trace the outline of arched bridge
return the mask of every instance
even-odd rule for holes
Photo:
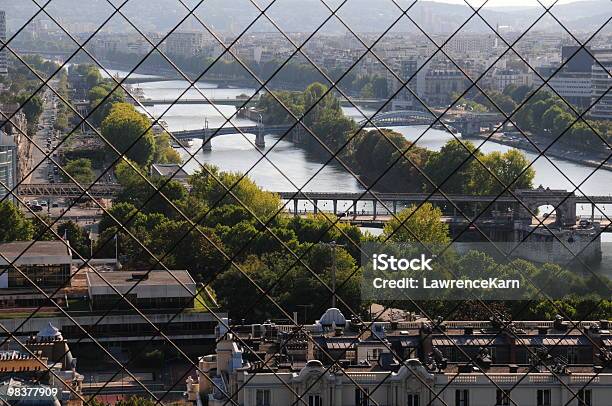
[[[428,112],[413,110],[399,110],[397,111],[392,111],[377,114],[369,120],[364,119],[359,122],[359,126],[367,126],[372,124],[378,126],[386,127],[414,125],[426,125],[430,124],[435,120],[435,116],[434,116]]]
[[[472,112],[459,115],[450,114],[439,119],[433,127],[442,130],[449,130],[455,133],[460,133],[466,135],[475,134],[479,134],[483,127],[493,128],[504,121],[504,117],[500,114],[496,113],[475,113]],[[392,127],[416,125],[431,125],[437,117],[427,111],[409,110],[399,110],[377,114],[369,120],[363,120],[358,123],[362,126],[375,125],[379,127]]]

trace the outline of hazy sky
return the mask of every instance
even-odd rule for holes
[[[541,7],[537,0],[489,0],[484,7],[497,7],[520,6],[536,6]],[[458,4],[465,4],[465,0],[432,0],[438,2]],[[481,5],[485,0],[467,0],[472,6],[477,7]],[[581,0],[559,0],[556,4],[561,4],[568,3],[576,1],[583,1]],[[554,0],[541,0],[542,4],[548,6],[554,3]]]

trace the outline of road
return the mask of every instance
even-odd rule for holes
[[[54,168],[53,162],[46,155],[57,145],[58,139],[58,131],[54,129],[57,112],[57,98],[48,88],[43,94],[43,111],[40,118],[37,130],[32,138],[36,146],[32,146],[31,168],[36,168],[33,172],[26,180],[27,183],[38,183],[57,182],[60,180],[59,175],[59,169]],[[54,152],[52,158],[57,158],[57,152]],[[51,83],[52,87],[55,84]]]

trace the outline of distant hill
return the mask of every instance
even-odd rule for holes
[[[357,32],[380,32],[392,23],[401,13],[391,0],[348,0],[337,14]],[[197,10],[197,15],[217,31],[238,33],[254,20],[259,13],[249,0],[204,0]],[[132,21],[145,31],[165,31],[177,24],[187,12],[177,0],[129,0],[123,10]],[[268,13],[284,30],[296,32],[312,32],[329,14],[320,0],[278,0],[270,6]],[[47,8],[48,12],[64,24],[71,24],[75,31],[87,31],[100,24],[113,13],[113,9],[106,0],[53,0]],[[417,1],[408,14],[429,33],[448,33],[459,27],[473,12],[468,6],[428,1]],[[612,2],[608,0],[589,0],[557,5],[551,10],[559,19],[573,29],[592,31],[612,14]],[[524,30],[544,10],[540,7],[511,7],[507,8],[485,8],[481,14],[494,26],[498,24]],[[6,10],[9,30],[14,32],[27,21],[38,9],[31,1],[0,0],[0,9]],[[130,31],[127,24],[120,16],[115,15],[109,23],[108,31]],[[489,32],[488,28],[477,16],[463,30],[471,32]],[[251,32],[274,31],[272,25],[261,19],[250,28]],[[546,18],[537,26],[537,30],[561,30],[552,18]],[[332,18],[325,26],[325,31],[339,33],[346,31],[336,19]],[[405,16],[394,31],[413,32],[417,30]],[[199,23],[192,18],[182,24],[181,29],[199,29]],[[411,0],[395,0],[401,7],[405,8],[412,4]],[[183,0],[191,8],[198,4],[199,0]],[[326,0],[332,8],[340,4],[341,0]],[[264,8],[271,0],[256,0]],[[118,6],[121,0],[109,0]],[[42,20],[48,19],[42,14]]]

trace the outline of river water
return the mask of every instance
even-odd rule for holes
[[[326,164],[313,155],[289,142],[270,135],[266,136],[266,148],[262,152],[254,147],[254,135],[248,134],[222,135],[213,139],[211,152],[200,151],[201,141],[196,139],[188,150],[179,149],[188,172],[197,171],[202,163],[214,164],[222,170],[246,173],[261,187],[274,191],[292,191],[299,188],[305,191],[359,191],[364,189],[361,183],[339,165]],[[555,189],[573,190],[578,186],[577,194],[602,195],[612,195],[612,172],[601,170],[593,174],[594,168],[555,158],[540,157],[529,151],[523,151],[530,160],[536,173],[534,184]],[[147,108],[149,113],[164,120],[172,131],[202,128],[206,119],[212,128],[224,125],[226,118],[236,111],[234,106],[213,105],[203,103],[176,105],[160,104]],[[419,126],[393,128],[418,146],[438,151],[453,136],[446,132]],[[172,80],[148,82],[132,85],[142,89],[146,98],[172,100],[180,96],[189,86],[187,81]],[[214,84],[202,82],[196,85],[209,98],[233,98],[242,94],[252,95],[255,89],[239,88],[219,88]],[[486,153],[493,151],[508,151],[510,147],[496,143],[473,140],[476,145],[480,145],[480,150]],[[359,120],[364,119],[362,114],[373,115],[374,109],[343,108],[345,114]],[[187,99],[202,99],[200,93],[191,87],[182,98]],[[231,122],[236,125],[255,124],[249,120],[235,119]],[[580,214],[590,213],[590,207],[578,207]],[[612,207],[602,206],[604,213],[609,212]],[[123,72],[113,71],[121,76]]]

